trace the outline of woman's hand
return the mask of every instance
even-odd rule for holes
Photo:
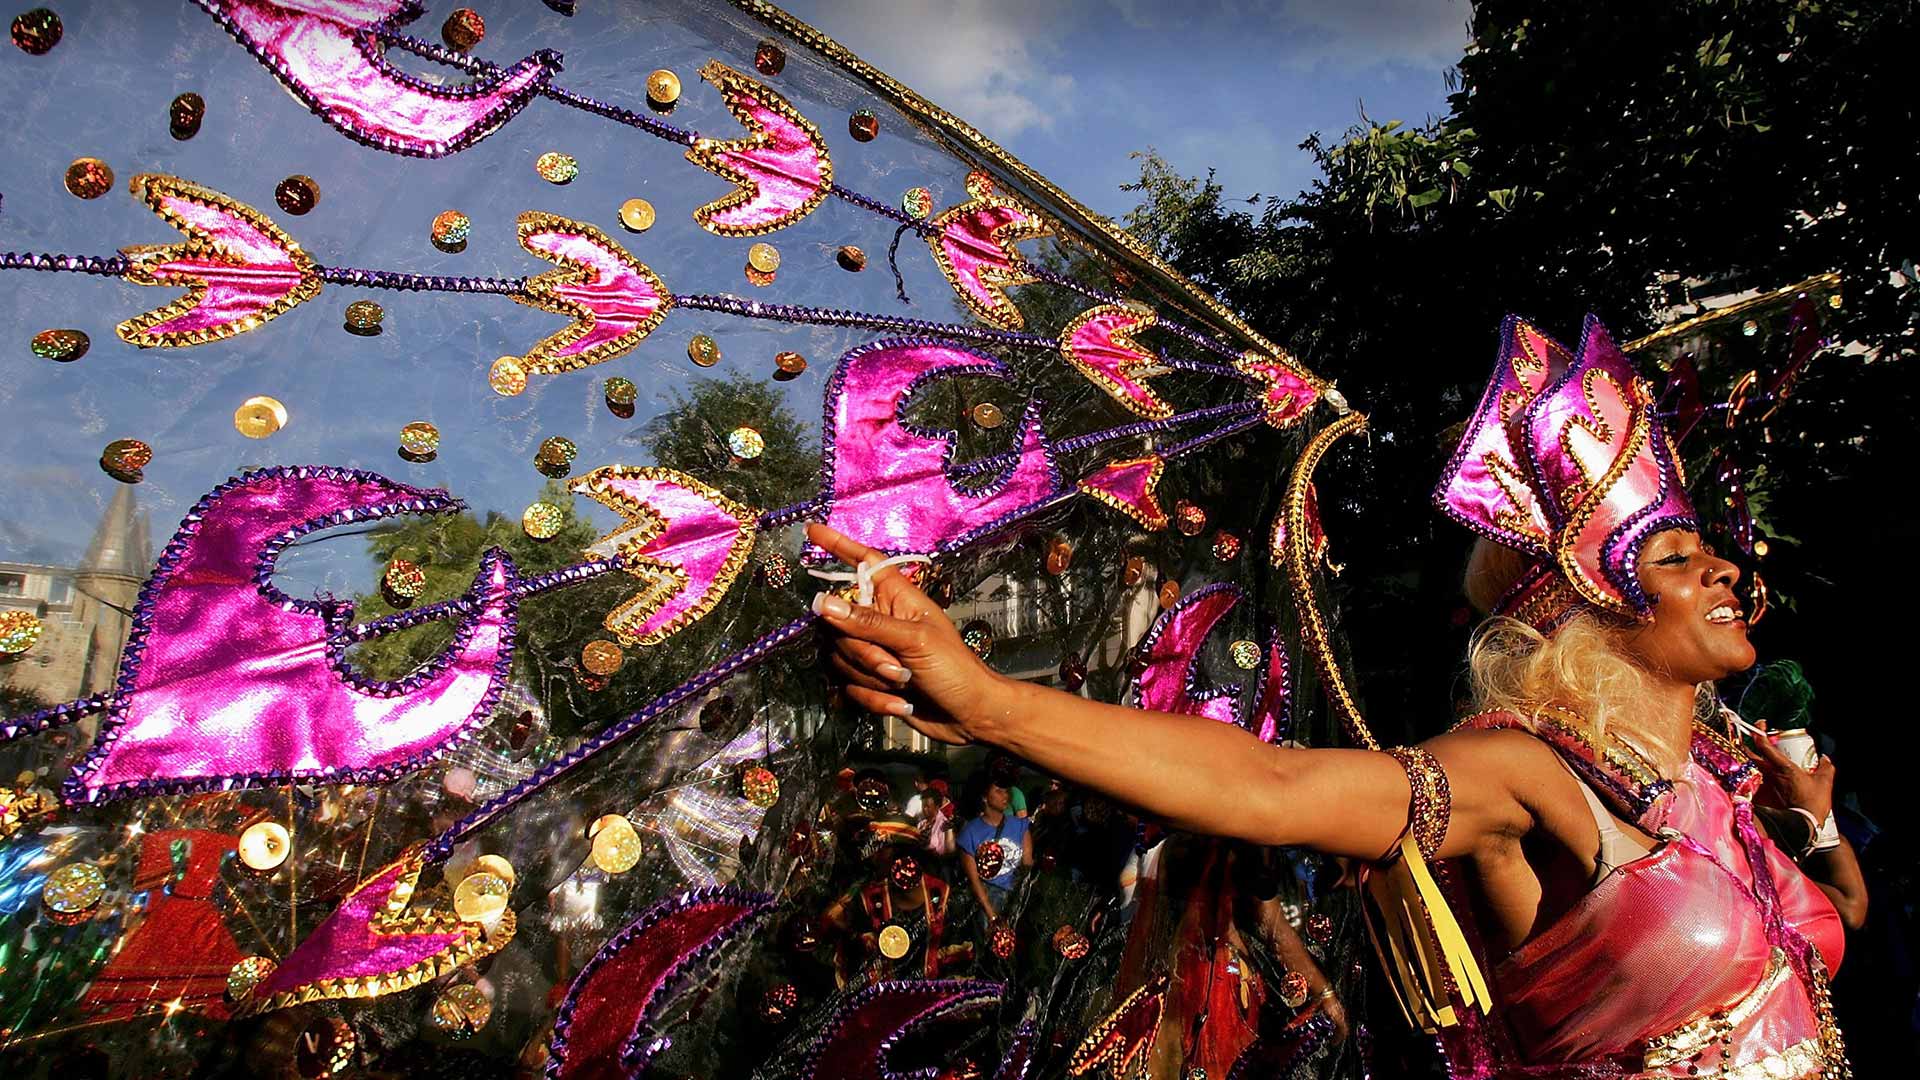
[[[915,729],[944,743],[965,744],[978,736],[972,725],[1001,679],[966,646],[946,613],[893,566],[873,574],[874,604],[863,608],[825,591],[814,597],[814,609],[835,633],[830,661],[846,682],[846,693],[855,703],[872,712],[902,717]],[[810,540],[848,564],[877,563],[885,556],[822,524],[808,526]]]
[[[1763,791],[1784,807],[1797,807],[1811,814],[1816,821],[1824,821],[1832,811],[1835,768],[1832,759],[1822,756],[1814,770],[1807,770],[1786,756],[1767,738],[1749,736],[1747,743],[1764,778]]]

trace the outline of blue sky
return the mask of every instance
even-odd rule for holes
[[[1229,195],[1294,194],[1315,174],[1298,142],[1316,130],[1333,136],[1357,120],[1362,105],[1373,119],[1419,121],[1445,112],[1445,72],[1459,57],[1467,38],[1468,4],[1452,0],[1145,0],[790,0],[782,5],[950,111],[967,119],[1097,211],[1118,216],[1135,202],[1119,185],[1138,176],[1129,154],[1152,146],[1187,175],[1215,168]]]

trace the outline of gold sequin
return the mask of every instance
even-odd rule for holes
[[[441,28],[442,39],[448,47],[459,52],[467,52],[474,48],[483,40],[486,28],[483,17],[471,8],[458,8],[451,11]]]
[[[755,68],[760,74],[768,76],[777,76],[783,71],[786,60],[785,52],[777,43],[767,40],[761,40],[756,47],[754,63]]]
[[[471,1037],[487,1025],[491,1017],[492,1005],[478,985],[462,984],[450,988],[437,998],[430,1014],[431,1022],[436,1029],[456,1040],[464,1040]]]
[[[1235,665],[1244,670],[1252,670],[1259,666],[1260,660],[1260,649],[1257,643],[1251,640],[1241,639],[1230,643],[1230,657]]]
[[[743,426],[732,430],[727,437],[728,448],[734,457],[744,461],[758,459],[765,451],[765,439],[759,431],[751,427]]]
[[[971,420],[979,427],[989,430],[996,429],[1004,424],[1005,418],[1004,411],[996,404],[992,402],[981,402],[973,407],[970,412]]]
[[[850,272],[859,272],[864,270],[867,264],[867,257],[863,249],[852,245],[848,245],[840,248],[836,254],[836,260],[841,267]]]
[[[541,154],[535,161],[535,170],[541,178],[555,185],[565,185],[576,178],[579,170],[577,160],[570,155],[558,152],[550,151]]]
[[[251,439],[264,439],[276,433],[286,425],[289,419],[288,412],[283,403],[273,397],[261,395],[249,398],[238,407],[233,415],[233,423],[238,432]]]
[[[277,965],[268,957],[255,955],[244,957],[233,965],[228,972],[226,982],[228,999],[237,1002],[252,995],[253,989],[272,974]]]
[[[610,676],[618,672],[624,664],[625,656],[623,649],[615,642],[604,640],[593,640],[583,645],[581,653],[581,664],[587,671],[600,676]]]
[[[479,871],[468,875],[455,887],[453,904],[455,912],[462,921],[485,924],[495,923],[507,909],[512,886],[504,877],[487,871]]]
[[[0,612],[0,655],[16,656],[26,652],[36,644],[44,632],[44,624],[34,613],[24,610],[12,609]]]
[[[1174,513],[1175,525],[1181,533],[1188,536],[1194,536],[1205,530],[1207,523],[1207,514],[1203,508],[1185,499],[1176,502]]]
[[[780,795],[780,785],[777,775],[766,766],[754,765],[743,769],[740,779],[741,794],[748,802],[759,808],[770,808],[776,804]]]
[[[623,202],[618,213],[623,227],[632,232],[643,232],[652,227],[657,219],[656,210],[648,200],[641,198],[631,198]]]
[[[775,281],[777,276],[775,272],[757,270],[751,266],[746,266],[743,271],[744,275],[749,283],[757,287],[765,287],[770,285]]]
[[[789,376],[796,376],[806,371],[808,365],[804,356],[798,352],[788,351],[783,351],[776,354],[775,363],[779,373]]]
[[[558,534],[564,525],[564,515],[560,508],[545,502],[535,502],[526,508],[522,517],[523,529],[530,538],[537,540],[549,540]]]
[[[1055,537],[1048,545],[1045,563],[1047,572],[1051,575],[1058,576],[1064,573],[1070,568],[1073,556],[1073,549],[1071,544],[1063,538]]]
[[[697,334],[689,341],[688,354],[693,363],[702,367],[712,367],[721,360],[721,351],[717,343],[711,336],[704,334]]]
[[[349,332],[365,336],[370,336],[379,332],[384,318],[384,310],[377,302],[362,299],[349,303],[344,311],[344,325]]]
[[[297,216],[305,215],[315,209],[320,198],[320,187],[310,176],[296,174],[284,178],[276,187],[274,193],[276,204],[286,213]]]
[[[883,956],[891,960],[897,960],[907,955],[912,943],[911,935],[901,926],[889,923],[882,928],[878,936],[878,947]]]
[[[437,453],[440,442],[440,434],[436,426],[427,421],[416,421],[404,425],[399,434],[399,443],[402,450],[409,454],[421,457],[426,457]]]
[[[926,219],[931,213],[933,208],[933,198],[930,190],[923,186],[917,186],[908,189],[902,196],[901,203],[902,210],[910,217],[916,220]]]
[[[605,400],[611,405],[622,406],[632,406],[637,402],[638,388],[632,381],[622,377],[613,377],[606,380],[604,387]]]
[[[873,110],[863,108],[849,115],[849,133],[857,142],[868,142],[877,137],[880,128],[879,119]]]
[[[764,242],[758,242],[749,247],[747,261],[749,266],[762,272],[773,273],[781,267],[781,255],[774,245]]]
[[[641,840],[631,821],[622,815],[614,814],[605,816],[598,820],[591,841],[591,857],[596,867],[609,874],[620,874],[632,869],[638,863],[643,851]]]
[[[464,250],[471,231],[471,222],[467,215],[457,210],[450,209],[435,215],[431,225],[431,240],[435,247],[443,251],[454,253]]]
[[[527,376],[524,368],[517,358],[510,356],[502,356],[492,364],[488,377],[489,385],[498,394],[506,397],[517,396],[527,388]]]
[[[185,92],[176,96],[170,103],[168,112],[170,134],[177,140],[189,139],[198,133],[205,116],[205,102],[201,95],[193,92]]]
[[[249,826],[240,836],[238,842],[238,854],[241,862],[251,869],[263,872],[275,870],[286,861],[291,851],[291,838],[285,826],[273,821],[262,821]]]
[[[99,867],[91,863],[79,862],[60,867],[47,876],[42,889],[42,901],[49,914],[59,920],[75,920],[86,917],[103,899],[106,891],[105,875]]]
[[[423,569],[411,561],[395,558],[388,563],[382,576],[382,587],[385,598],[399,606],[404,606],[422,595],[428,582]]]
[[[64,182],[68,191],[76,197],[89,200],[101,197],[111,191],[114,181],[114,173],[108,164],[100,159],[91,157],[83,157],[74,160],[68,167],[64,176]]]
[[[48,329],[35,334],[30,343],[31,350],[35,355],[45,359],[61,362],[71,362],[84,356],[90,348],[90,338],[84,331],[73,329]]]
[[[507,859],[497,854],[485,854],[476,858],[470,868],[469,873],[485,872],[492,873],[507,881],[510,886],[517,882],[517,873]]]
[[[669,107],[676,103],[682,92],[681,81],[675,73],[666,69],[657,69],[649,74],[646,81],[646,93],[649,103],[657,107]]]
[[[102,455],[102,465],[112,471],[137,473],[151,463],[153,456],[152,448],[142,441],[134,439],[118,439],[107,444]]]

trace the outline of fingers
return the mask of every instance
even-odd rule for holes
[[[873,673],[897,685],[904,685],[910,681],[912,673],[889,652],[871,643],[848,637],[840,637],[835,640],[835,649],[839,655],[865,671]]]
[[[806,526],[809,540],[850,566],[854,566],[865,560],[879,561],[884,558],[882,554],[824,524],[813,523]]]
[[[1753,737],[1747,740],[1757,755],[1776,768],[1784,766],[1797,766],[1797,764],[1787,757],[1770,739],[1763,737]]]
[[[897,657],[909,657],[922,654],[925,650],[924,628],[914,621],[896,618],[870,607],[856,607],[844,599],[826,591],[815,596],[812,606],[815,612],[834,629],[848,636],[877,644],[889,650]]]
[[[911,717],[913,713],[913,705],[897,694],[858,685],[849,685],[846,689],[847,697],[860,707],[870,712],[899,717]]]
[[[829,662],[847,684],[887,693],[897,692],[900,688],[900,684],[885,679],[868,671],[837,654],[829,655]]]

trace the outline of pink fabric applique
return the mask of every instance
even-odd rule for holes
[[[673,300],[659,276],[598,229],[584,223],[542,212],[529,211],[518,216],[518,240],[528,252],[562,267],[530,279],[523,294],[513,295],[519,302],[573,318],[573,323],[538,343],[522,360],[530,372],[549,373],[587,366],[624,355],[664,320]]]
[[[778,93],[716,61],[710,61],[701,68],[700,76],[720,89],[728,111],[749,131],[745,137],[731,140],[700,138],[686,151],[687,160],[738,185],[735,191],[694,211],[694,218],[702,227],[722,236],[758,235],[788,226],[813,211],[831,190],[831,161],[820,131]]]
[[[1162,530],[1168,526],[1168,519],[1157,498],[1157,488],[1165,467],[1164,459],[1155,454],[1144,457],[1107,463],[1096,472],[1078,482],[1078,488],[1091,497],[1127,515],[1152,532]]]
[[[647,1021],[682,972],[753,925],[773,907],[772,897],[723,888],[680,895],[656,904],[609,940],[589,961],[571,985],[554,1021],[550,1055],[543,1074],[550,1080],[618,1080],[644,1074],[652,1057],[667,1045],[666,1037],[654,1035]]]
[[[1181,598],[1155,621],[1135,650],[1136,660],[1144,666],[1133,680],[1138,707],[1146,710],[1197,715],[1228,723],[1239,723],[1239,684],[1203,689],[1198,684],[1198,652],[1209,634],[1244,598],[1245,592],[1231,583],[1215,583],[1192,591]]]
[[[438,157],[458,151],[485,137],[511,119],[560,66],[557,54],[541,51],[508,68],[491,72],[464,86],[437,86],[394,67],[386,60],[380,34],[417,18],[425,9],[417,0],[196,0],[315,113],[349,137],[382,149],[411,156]]]
[[[643,582],[640,592],[610,611],[604,624],[627,644],[654,645],[701,618],[722,598],[747,562],[756,532],[755,513],[705,484],[669,469],[607,465],[573,481],[568,487],[618,512],[628,521],[596,543],[593,552],[618,557],[629,572]]]
[[[1050,231],[1029,209],[997,193],[988,175],[977,171],[968,175],[965,186],[972,198],[941,213],[931,223],[934,231],[927,237],[937,263],[962,300],[982,319],[1003,330],[1018,331],[1024,327],[1024,316],[1005,294],[1005,288],[1037,280],[1028,272],[1024,257],[1013,247],[1016,242],[1050,235]]]
[[[462,921],[449,911],[407,912],[423,864],[422,845],[413,845],[350,892],[337,909],[309,933],[239,1005],[242,1016],[321,999],[366,998],[406,990],[499,949],[513,938],[515,915],[509,909],[489,931],[477,923]]]
[[[1041,402],[1031,402],[1021,420],[1019,449],[1008,466],[984,484],[970,483],[965,491],[956,486],[951,470],[955,434],[948,430],[921,430],[900,418],[909,399],[924,386],[960,375],[1005,379],[1011,374],[1001,362],[945,342],[929,339],[895,339],[855,349],[844,355],[827,389],[823,481],[826,524],[867,545],[890,554],[926,553],[963,544],[995,529],[1060,493],[1061,483],[1041,422]],[[805,557],[817,563],[826,555],[809,544]]]
[[[1323,386],[1287,359],[1280,357],[1264,357],[1249,351],[1232,362],[1235,369],[1255,379],[1262,388],[1263,420],[1275,429],[1293,426],[1321,398]]]
[[[1137,345],[1136,336],[1156,323],[1158,317],[1144,304],[1106,304],[1088,310],[1073,318],[1061,334],[1061,354],[1097,386],[1132,413],[1151,419],[1164,419],[1173,415],[1173,407],[1137,378],[1141,370],[1150,366],[1154,360]]]
[[[197,505],[173,537],[141,593],[117,685],[96,745],[65,782],[69,803],[171,791],[221,790],[250,783],[359,782],[389,779],[421,766],[487,718],[510,670],[514,609],[512,564],[498,551],[486,555],[450,648],[425,667],[395,682],[365,682],[343,661],[354,605],[340,600],[298,601],[270,583],[275,560],[283,546],[307,532],[343,523],[454,509],[459,504],[442,493],[397,484],[375,474],[323,467],[287,467],[252,473],[221,486]]]
[[[116,332],[124,341],[141,347],[190,345],[232,336],[275,317],[320,292],[323,286],[312,258],[263,214],[229,197],[170,176],[140,173],[131,179],[132,194],[188,238],[183,243],[128,247],[122,251],[129,263],[126,278],[136,284],[187,289],[185,297],[119,324]]]

